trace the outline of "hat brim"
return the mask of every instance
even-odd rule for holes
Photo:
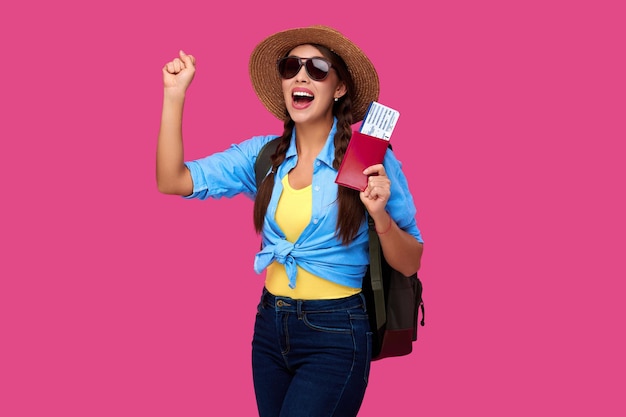
[[[265,107],[277,118],[284,121],[288,116],[281,86],[281,80],[276,67],[277,61],[297,46],[305,44],[316,44],[324,46],[340,56],[346,64],[354,85],[354,89],[351,93],[352,101],[353,124],[362,120],[370,103],[378,100],[379,90],[379,79],[375,68],[372,63],[359,47],[336,30],[325,26],[310,26],[312,27],[297,28],[278,32],[261,41],[252,52],[249,63],[249,73],[255,92]]]

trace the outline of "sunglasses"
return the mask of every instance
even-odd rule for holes
[[[304,64],[307,73],[310,78],[315,81],[322,81],[327,77],[332,65],[329,61],[321,57],[303,58],[292,56],[279,59],[277,63],[278,71],[280,75],[283,79],[290,79],[296,76]]]

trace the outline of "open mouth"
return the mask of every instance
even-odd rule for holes
[[[314,96],[311,94],[306,92],[300,91],[296,91],[292,93],[292,98],[295,104],[302,104],[309,103],[314,100]]]

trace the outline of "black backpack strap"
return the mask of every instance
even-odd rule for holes
[[[382,328],[387,322],[382,267],[383,269],[380,243],[373,220],[368,214],[369,252],[370,258],[369,273],[374,300],[375,317],[376,325],[376,329],[371,329],[375,331]]]
[[[271,157],[275,152],[280,142],[279,137],[268,142],[262,147],[257,156],[255,163],[255,174],[257,189],[258,189],[260,185],[267,175],[271,167]]]

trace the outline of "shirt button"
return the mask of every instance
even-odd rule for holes
[[[320,187],[319,186],[315,186],[314,189],[315,191],[319,191],[320,189]]]
[[[313,223],[316,224],[317,224],[319,220],[320,219],[316,218],[314,220],[313,218]]]
[[[321,162],[320,164],[320,161],[316,161],[316,166],[320,166]]]

